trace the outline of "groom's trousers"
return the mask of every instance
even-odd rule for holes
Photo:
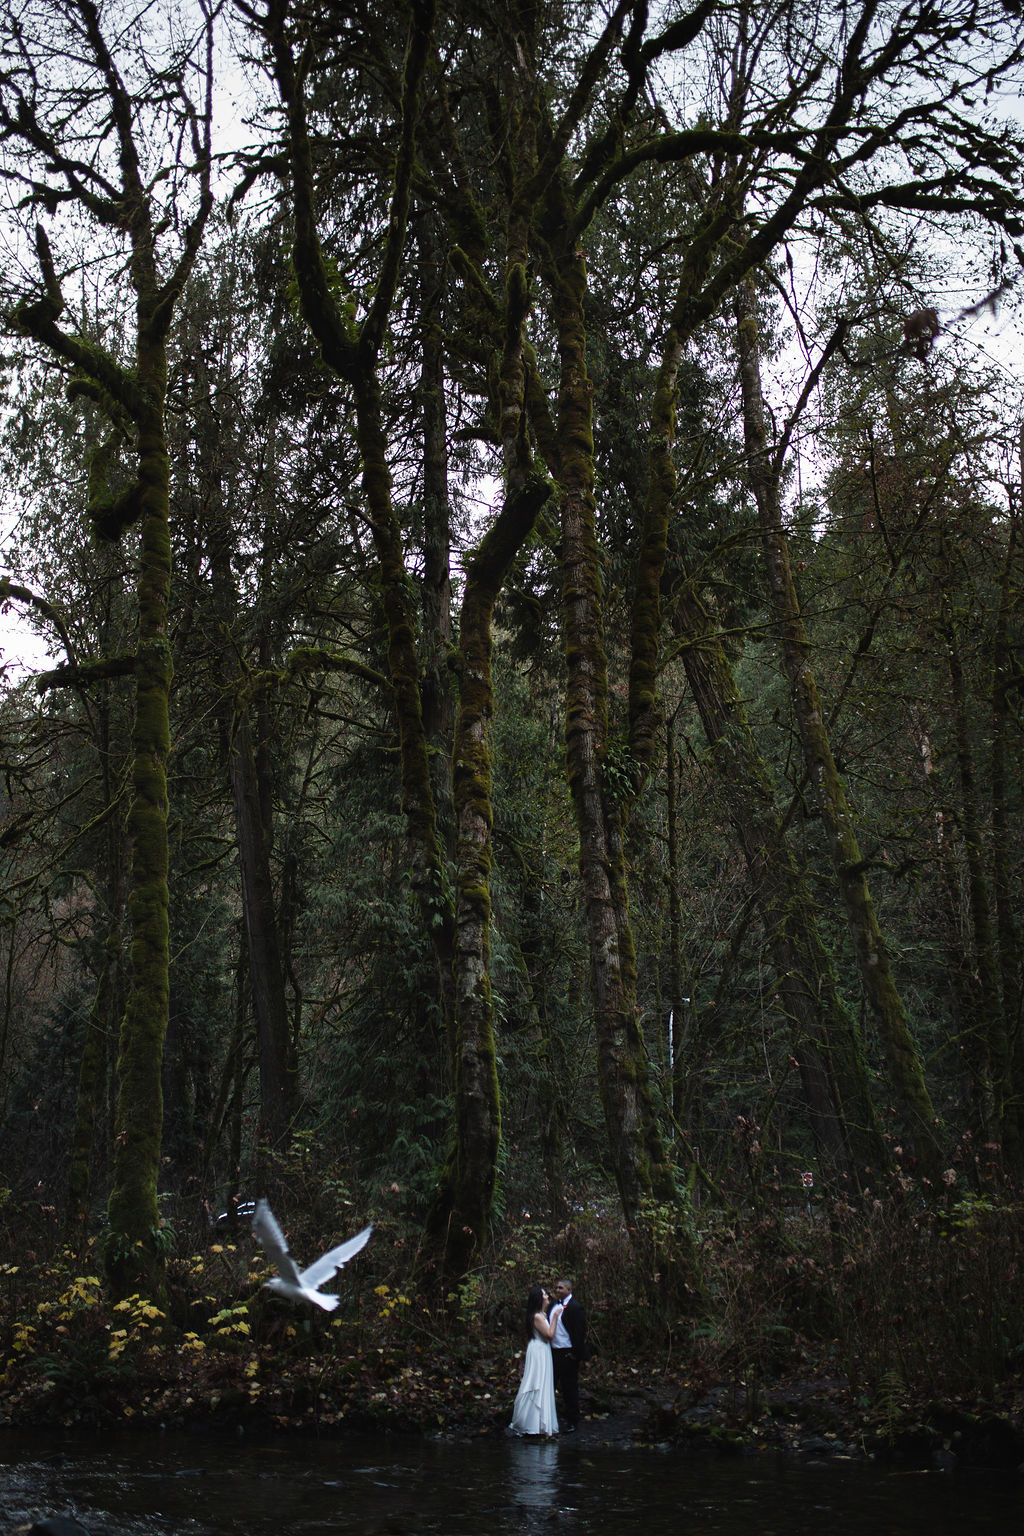
[[[580,1416],[578,1372],[579,1367],[571,1349],[557,1348],[553,1347],[552,1351],[555,1385],[560,1397],[563,1417],[569,1426],[576,1427]]]

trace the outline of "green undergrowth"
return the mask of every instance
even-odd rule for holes
[[[936,1406],[974,1416],[998,1412],[1023,1427],[1024,1291],[1019,1270],[1020,1205],[1007,1194],[950,1196],[941,1209],[895,1197],[810,1210],[763,1203],[757,1211],[693,1213],[711,1312],[687,1317],[686,1288],[645,1269],[642,1245],[632,1243],[610,1203],[594,1202],[557,1227],[526,1218],[504,1232],[459,1290],[435,1297],[413,1275],[414,1234],[383,1222],[368,1248],[337,1280],[340,1305],[333,1313],[292,1305],[262,1287],[270,1272],[248,1233],[168,1258],[166,1308],[139,1294],[114,1304],[101,1285],[97,1240],[77,1254],[57,1243],[19,1253],[17,1214],[7,1208],[0,1278],[0,1423],[155,1426],[207,1422],[231,1427],[328,1433],[380,1428],[427,1433],[494,1431],[506,1424],[521,1369],[524,1300],[530,1284],[570,1273],[588,1310],[595,1356],[584,1371],[584,1406],[594,1422],[620,1421],[620,1432],[656,1438],[704,1436],[715,1444],[783,1443],[812,1431],[875,1450],[896,1444]],[[302,1230],[297,1216],[303,1254],[336,1235]]]

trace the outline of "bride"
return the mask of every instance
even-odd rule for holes
[[[561,1307],[557,1305],[549,1314],[551,1299],[539,1284],[530,1290],[526,1306],[529,1336],[522,1380],[515,1402],[510,1430],[519,1435],[552,1436],[559,1432],[556,1412],[551,1344]]]

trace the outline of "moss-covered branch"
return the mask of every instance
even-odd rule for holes
[[[289,29],[290,11],[288,0],[269,0],[263,28],[272,57],[273,71],[287,119],[286,141],[290,175],[291,202],[295,236],[292,256],[303,317],[320,346],[326,364],[342,377],[349,378],[355,366],[357,337],[354,310],[349,302],[338,299],[324,254],[318,230],[314,166],[306,112],[303,74],[295,61]]]
[[[134,652],[101,659],[95,662],[68,664],[37,675],[35,685],[39,693],[66,687],[83,688],[104,680],[136,675],[138,659]]]
[[[354,677],[367,683],[375,689],[387,691],[390,687],[390,681],[385,675],[353,658],[319,647],[306,646],[294,648],[288,655],[282,672],[256,674],[252,680],[253,690],[268,688],[287,681],[319,673],[335,673]]]
[[[43,293],[35,300],[23,299],[13,310],[11,318],[15,328],[47,348],[51,353],[84,375],[93,379],[138,423],[146,414],[149,404],[133,375],[116,363],[106,351],[62,330],[57,322],[64,309],[64,300],[54,266],[48,238],[42,226],[37,224],[35,238],[36,252],[43,280]]]
[[[0,577],[0,603],[7,601],[15,601],[24,604],[40,615],[57,633],[68,660],[68,668],[76,668],[77,662],[74,647],[61,615],[57,608],[47,600],[30,589],[8,577]]]
[[[411,0],[412,24],[404,68],[398,152],[394,175],[385,247],[372,300],[360,330],[359,349],[364,356],[377,357],[393,305],[404,248],[410,204],[410,187],[414,162],[420,87],[428,61],[435,6],[433,0]]]

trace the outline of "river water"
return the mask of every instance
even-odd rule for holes
[[[1024,1475],[891,1471],[867,1461],[807,1460],[764,1454],[748,1458],[719,1458],[667,1449],[607,1447],[585,1435],[555,1443],[522,1442],[500,1436],[436,1442],[397,1438],[315,1441],[288,1439],[260,1442],[184,1434],[68,1439],[0,1433],[0,1531],[9,1532],[46,1512],[74,1516],[95,1536],[227,1536],[352,1536],[548,1536],[555,1531],[578,1536],[672,1536],[802,1536],[1002,1536],[1024,1530]]]

